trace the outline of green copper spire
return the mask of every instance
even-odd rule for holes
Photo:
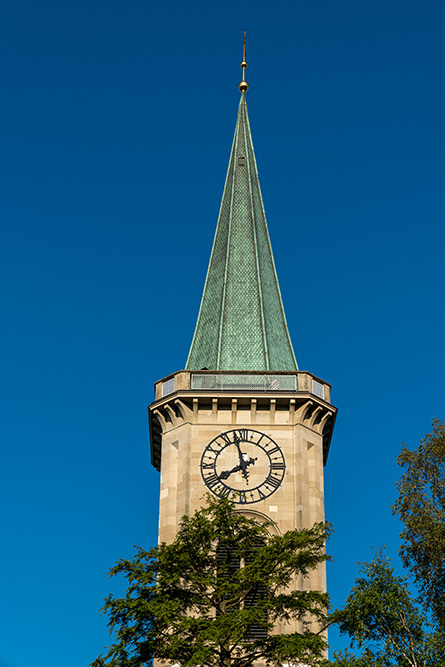
[[[245,93],[242,89],[234,138],[216,231],[196,327],[186,366],[190,370],[208,369],[213,370],[246,370],[289,371],[298,370],[286,322],[267,226],[250,129]],[[243,84],[246,63],[243,59]]]

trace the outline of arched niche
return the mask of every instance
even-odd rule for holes
[[[235,511],[240,514],[248,518],[254,519],[261,523],[268,523],[268,530],[271,536],[275,535],[279,536],[281,533],[276,523],[269,517],[263,513],[256,510],[250,509],[246,509],[240,510],[236,509]]]

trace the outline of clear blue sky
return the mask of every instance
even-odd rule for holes
[[[18,1],[3,4],[0,17],[1,89],[1,373],[1,618],[0,667],[77,667],[89,664],[109,641],[104,620],[97,612],[105,595],[123,590],[105,574],[117,558],[131,556],[133,543],[146,547],[156,543],[159,475],[149,464],[146,406],[153,400],[153,381],[184,367],[195,324],[225,176],[238,106],[242,29],[247,29],[249,113],[269,227],[290,331],[300,367],[332,383],[332,401],[340,408],[326,472],[326,515],[337,531],[328,548],[336,560],[329,568],[329,589],[335,605],[340,605],[358,572],[356,562],[371,559],[371,547],[386,543],[390,554],[397,555],[399,525],[388,506],[395,500],[396,456],[403,441],[414,447],[429,428],[432,416],[444,417],[444,154],[445,3],[400,1],[214,2]],[[333,646],[343,645],[332,632]]]

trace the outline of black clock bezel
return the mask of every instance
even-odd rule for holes
[[[220,434],[213,439],[205,448],[201,458],[200,467],[202,479],[209,490],[215,495],[221,497],[226,497],[238,504],[245,505],[259,502],[269,497],[280,487],[283,480],[286,468],[284,455],[278,444],[269,436],[262,432],[247,427],[233,429]],[[269,473],[265,480],[256,486],[251,488],[246,484],[246,489],[237,489],[232,487],[219,477],[216,471],[216,463],[219,456],[226,447],[235,445],[236,438],[240,444],[247,442],[261,448],[269,459]]]

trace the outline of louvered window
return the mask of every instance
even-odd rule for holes
[[[252,590],[245,596],[243,604],[244,608],[253,607],[258,603],[258,601],[265,598],[267,594],[267,588],[264,586],[258,586]],[[266,629],[256,624],[252,624],[246,632],[245,639],[248,640],[256,640],[266,638],[268,634]],[[228,579],[243,565],[239,557],[232,557],[227,560],[223,576]],[[220,549],[218,552],[218,560],[221,564],[227,557],[227,549]],[[250,558],[246,558],[245,564],[249,562]],[[260,547],[253,547],[252,550]]]
[[[267,587],[260,585],[251,590],[245,598],[244,603],[244,607],[255,607],[260,600],[264,599],[267,595]],[[246,634],[246,639],[252,640],[263,639],[267,637],[267,629],[256,624],[252,624],[249,628]],[[257,549],[260,547],[252,547],[252,551]],[[246,565],[250,559],[246,557]],[[252,553],[252,560],[254,556]]]
[[[233,575],[240,569],[240,558],[235,556],[231,556],[226,548],[218,548],[217,558],[219,567],[221,567],[221,574],[223,579],[230,580]],[[221,613],[217,609],[217,616]]]

